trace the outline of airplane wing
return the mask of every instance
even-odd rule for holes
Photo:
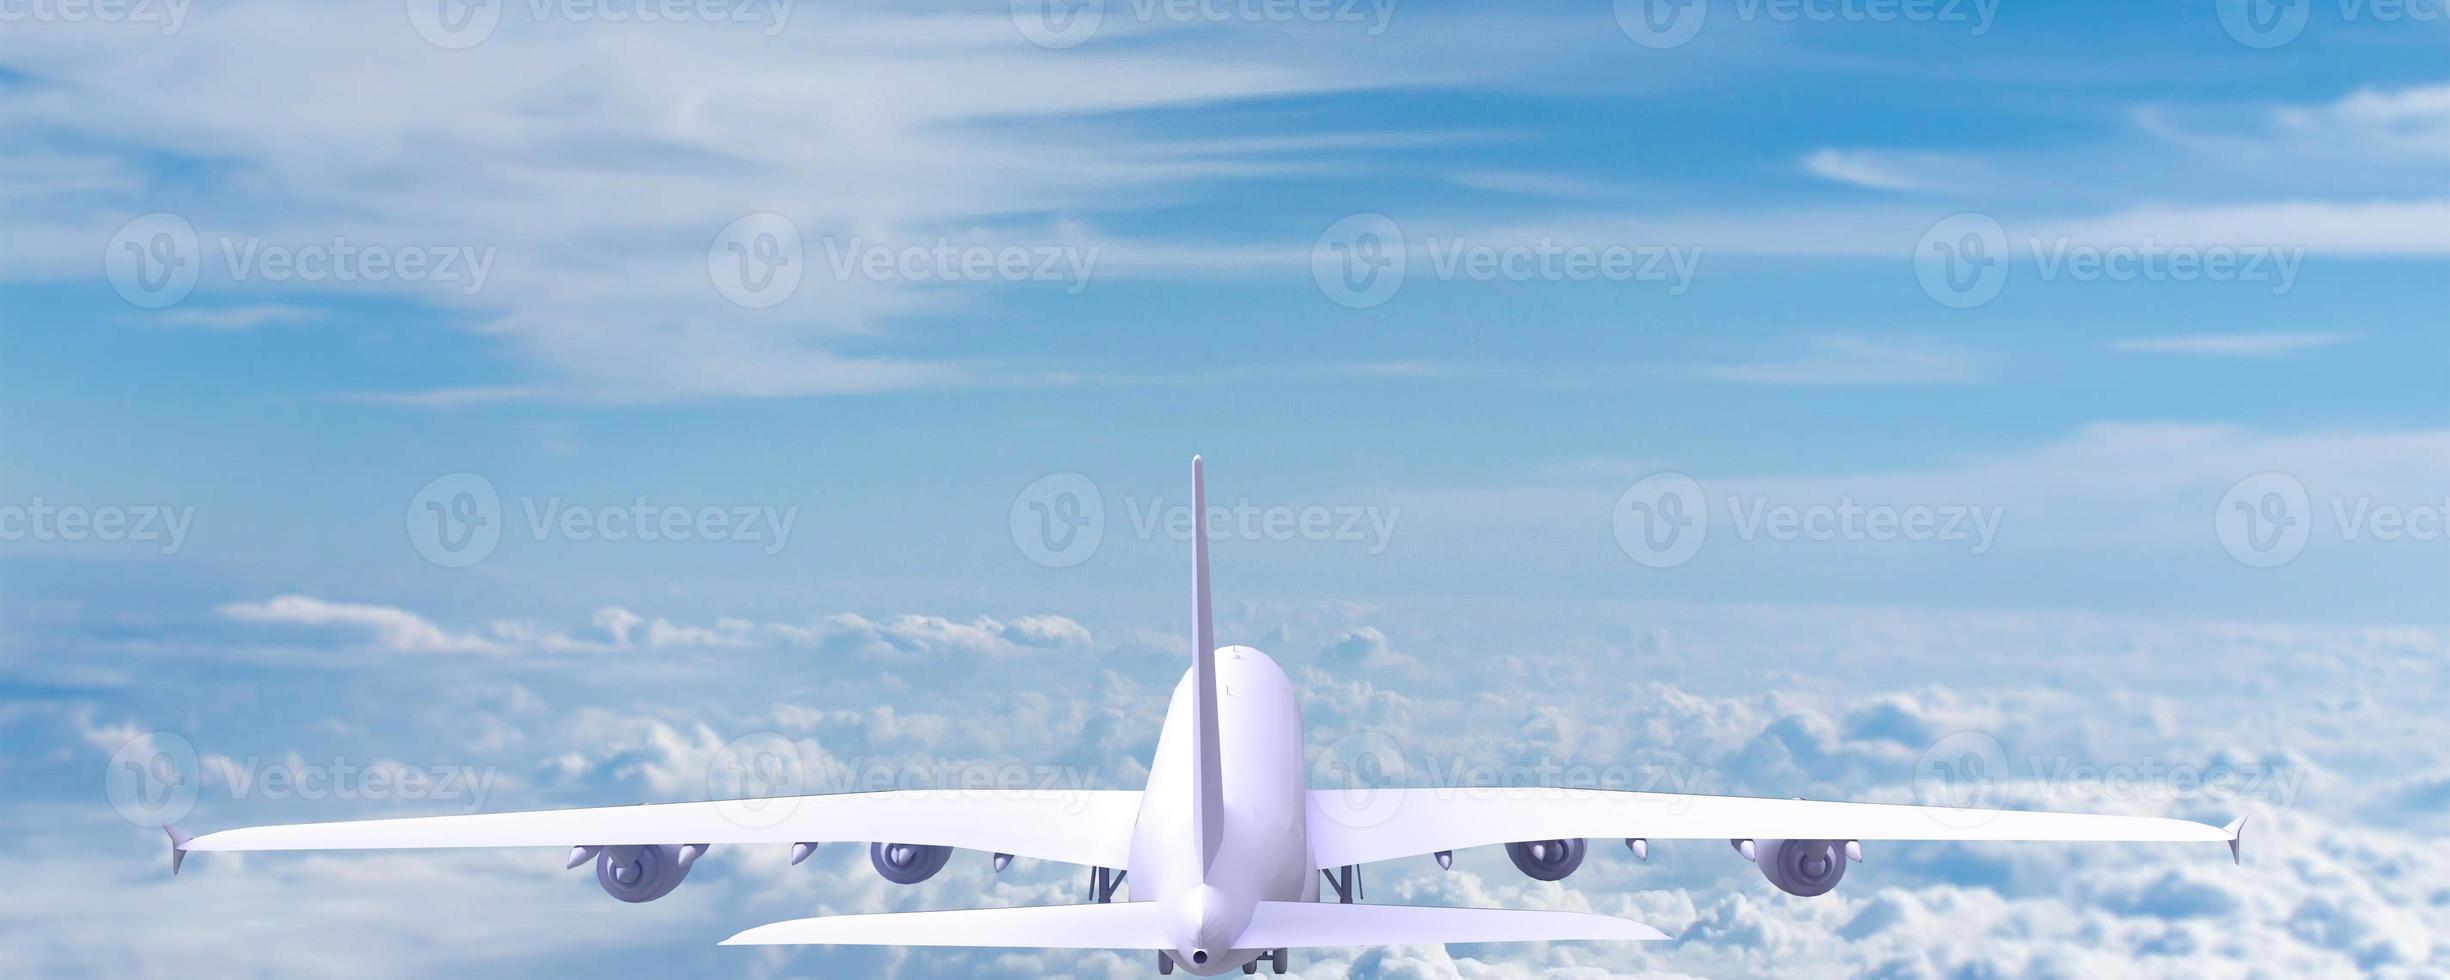
[[[855,841],[947,846],[1109,868],[1126,868],[1131,830],[1142,797],[1138,791],[1042,790],[1016,791],[956,789],[876,792],[709,802],[695,802],[251,827],[188,837],[173,830],[174,852],[334,849],[615,846],[661,844],[729,844]]]
[[[1472,788],[1311,790],[1309,832],[1315,865],[1329,868],[1487,845],[1571,838],[2143,842],[2229,842],[2234,852],[2242,819],[2226,828],[2171,818],[1574,789],[1473,787]]]

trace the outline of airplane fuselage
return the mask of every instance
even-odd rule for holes
[[[1217,721],[1224,808],[1222,837],[1213,860],[1203,853],[1195,828],[1195,676],[1187,674],[1174,693],[1152,762],[1130,849],[1128,888],[1132,900],[1158,902],[1179,968],[1202,977],[1234,970],[1268,951],[1230,948],[1261,901],[1316,901],[1320,882],[1308,847],[1305,759],[1300,707],[1291,681],[1271,658],[1250,647],[1233,646],[1217,649]]]

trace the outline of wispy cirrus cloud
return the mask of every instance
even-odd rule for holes
[[[1802,337],[1794,354],[1741,362],[1697,366],[1686,369],[1697,377],[1736,383],[1783,386],[1962,385],[1982,380],[1982,374],[1973,356],[1953,348],[1923,343],[1888,341],[1852,334]]]
[[[2110,342],[2111,349],[2131,353],[2218,357],[2271,357],[2337,346],[2359,339],[2360,335],[2348,332],[2240,332],[2234,333],[2181,334],[2119,338]]]

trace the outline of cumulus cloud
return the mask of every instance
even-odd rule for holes
[[[474,634],[448,632],[420,615],[391,606],[333,602],[293,593],[260,602],[233,602],[220,606],[218,612],[227,619],[250,623],[347,628],[364,634],[376,649],[401,653],[461,653],[502,654],[510,649]]]

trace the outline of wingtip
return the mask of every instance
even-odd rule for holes
[[[2247,820],[2247,815],[2241,815],[2222,828],[2228,839],[2227,843],[2233,857],[2233,864],[2242,865],[2241,843],[2242,839],[2242,829]]]
[[[171,869],[174,877],[178,876],[188,851],[188,844],[193,840],[192,836],[182,831],[174,825],[164,825],[163,827],[171,846]]]

